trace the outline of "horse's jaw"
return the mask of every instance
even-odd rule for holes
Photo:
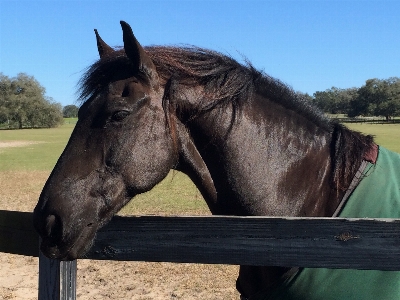
[[[175,167],[175,169],[184,173],[189,177],[200,191],[208,206],[211,212],[215,214],[217,211],[217,192],[212,177],[208,168],[197,148],[189,134],[189,132],[179,120],[176,121],[177,137],[179,144],[179,151],[178,149],[179,156],[178,163]]]

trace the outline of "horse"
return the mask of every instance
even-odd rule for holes
[[[137,195],[150,190],[173,169],[187,174],[202,194],[213,215],[325,217],[340,215],[351,191],[350,186],[357,177],[363,183],[367,164],[370,172],[378,172],[377,164],[385,149],[376,145],[372,136],[353,131],[328,118],[299,94],[282,82],[256,69],[250,62],[240,63],[227,55],[214,51],[193,46],[159,46],[141,47],[127,22],[121,21],[123,36],[123,47],[113,48],[106,44],[95,29],[96,41],[100,59],[87,69],[79,83],[79,98],[81,102],[77,123],[65,148],[46,182],[34,211],[34,226],[42,238],[41,251],[52,259],[73,260],[84,256],[93,243],[97,230],[104,225],[128,202]],[[256,266],[240,266],[236,287],[241,295],[241,299],[287,299],[280,296],[274,296],[277,290],[288,290],[294,283],[281,288],[283,282],[291,281],[308,271],[294,267]],[[307,283],[304,292],[294,292],[288,299],[322,299],[309,294],[314,288]],[[364,278],[367,271],[357,271],[355,277]],[[394,286],[399,296],[399,281]],[[346,296],[338,298],[331,299],[353,299]],[[311,280],[321,275],[310,275]],[[339,290],[344,290],[342,285],[337,284]],[[347,274],[350,270],[339,270]]]

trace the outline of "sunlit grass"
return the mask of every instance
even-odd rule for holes
[[[0,130],[0,142],[9,141],[22,141],[35,143],[20,147],[6,148],[0,148],[0,206],[11,210],[22,208],[29,211],[35,204],[47,177],[50,173],[66,144],[76,122],[76,119],[69,119],[61,127],[49,129]],[[182,214],[190,215],[209,214],[208,209],[200,193],[187,176],[177,171],[172,171],[165,179],[149,192],[136,196],[119,214],[157,214],[161,215]],[[376,136],[377,143],[389,149],[400,153],[400,124],[381,124],[354,123],[345,125],[352,129]]]
[[[167,177],[149,192],[137,196],[121,210],[120,214],[145,214],[168,215],[198,215],[209,214],[208,208],[200,193],[191,181],[185,174],[175,171],[171,171]]]
[[[75,125],[74,122],[68,120],[61,126],[56,128],[44,129],[32,129],[10,130],[0,130],[0,142],[21,141],[28,142],[27,146],[17,147],[5,147],[0,148],[0,171],[15,170],[51,170],[54,166],[63,150],[70,136]]]
[[[349,128],[367,134],[374,135],[376,143],[385,147],[390,150],[400,153],[400,123],[392,124],[380,124],[358,123],[346,123],[345,125]]]

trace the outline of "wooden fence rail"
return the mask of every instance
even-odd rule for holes
[[[360,269],[393,270],[400,271],[400,219],[353,219],[331,218],[290,218],[210,216],[204,217],[164,217],[142,216],[140,217],[114,217],[112,221],[99,231],[94,245],[87,256],[88,259],[151,261],[202,263],[288,266]],[[0,252],[38,256],[38,238],[32,227],[32,215],[28,213],[0,211]],[[75,299],[76,287],[75,283],[76,262],[59,262],[40,258],[39,299]]]

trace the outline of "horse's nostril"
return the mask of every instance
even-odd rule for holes
[[[47,237],[50,237],[54,236],[55,231],[57,226],[56,225],[56,219],[55,215],[49,215],[46,219],[46,227],[45,225]]]

